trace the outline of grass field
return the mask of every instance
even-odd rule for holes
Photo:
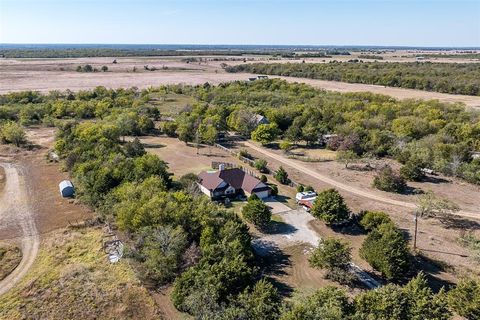
[[[116,264],[109,264],[106,255],[101,249],[103,230],[90,228],[77,230],[59,230],[46,236],[42,244],[41,251],[28,275],[12,290],[0,298],[0,319],[132,319],[157,319],[161,318],[149,293],[140,283],[127,261],[123,260]]]
[[[22,258],[22,254],[20,248],[16,246],[8,244],[4,244],[0,243],[0,280],[4,279],[7,276],[17,267],[20,262]]]

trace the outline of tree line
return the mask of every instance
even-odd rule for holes
[[[306,64],[290,63],[274,63],[270,64],[264,63],[245,64],[227,67],[226,72],[247,72],[274,75],[298,77],[355,83],[373,84],[386,86],[407,88],[445,93],[471,95],[476,96],[480,95],[480,66],[475,63],[453,63],[407,62],[403,63],[381,62],[374,62],[354,63],[333,61],[329,63],[310,63]]]

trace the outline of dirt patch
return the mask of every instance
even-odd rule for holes
[[[0,319],[19,319],[23,318],[50,319],[156,319],[160,316],[153,300],[146,289],[140,283],[127,261],[123,260],[116,264],[110,264],[101,248],[103,232],[99,229],[90,228],[78,230],[60,230],[44,237],[40,254],[28,275],[11,291],[0,298]]]
[[[22,253],[20,248],[16,246],[4,244],[0,243],[0,281],[10,274],[19,264],[22,258]]]
[[[3,168],[4,167],[0,167],[0,193],[2,192],[6,182],[5,172]]]

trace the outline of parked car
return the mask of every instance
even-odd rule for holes
[[[317,196],[316,192],[312,191],[308,191],[304,192],[300,192],[296,194],[296,201],[297,203],[301,201],[302,200],[311,199],[313,199]]]

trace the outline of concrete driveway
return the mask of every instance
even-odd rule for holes
[[[292,209],[286,205],[280,202],[273,197],[271,197],[264,200],[265,204],[271,208],[272,212],[272,214],[277,214],[289,211],[293,210]]]

